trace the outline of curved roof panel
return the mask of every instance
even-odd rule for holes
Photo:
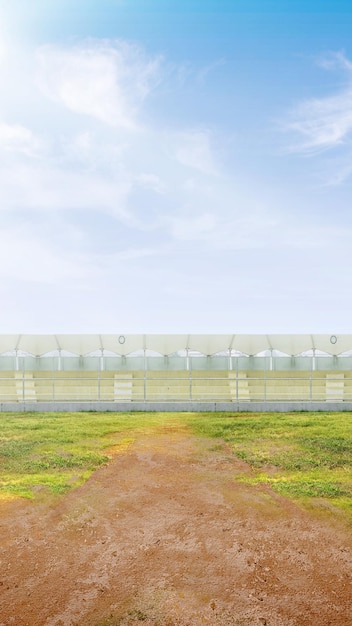
[[[285,334],[207,334],[128,334],[118,333],[116,334],[72,334],[42,335],[22,334],[0,335],[0,354],[11,351],[20,350],[38,356],[57,350],[67,351],[82,356],[98,350],[105,350],[122,355],[127,355],[140,350],[151,350],[163,355],[168,355],[180,350],[195,350],[205,355],[209,355],[231,349],[250,355],[254,355],[266,350],[276,350],[291,355],[296,355],[314,349],[333,355],[344,353],[352,350],[352,334]]]

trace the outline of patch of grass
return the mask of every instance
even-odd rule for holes
[[[122,414],[106,413],[42,413],[12,414],[1,413],[0,421],[0,497],[20,496],[32,499],[39,488],[44,488],[55,494],[63,493],[83,482],[99,467],[107,463],[112,456],[126,450],[131,444],[138,433],[151,431],[162,428],[165,422],[176,423],[175,417],[165,414],[126,413]]]
[[[350,413],[304,413],[226,414],[194,415],[188,418],[188,422],[197,433],[207,437],[218,438],[230,444],[234,453],[252,468],[251,476],[238,476],[237,479],[252,484],[265,483],[270,484],[274,490],[281,494],[303,502],[326,499],[336,507],[348,512],[352,520],[352,508],[350,504],[352,496],[352,417]]]
[[[55,494],[63,493],[82,483],[98,468],[107,463],[112,456],[125,451],[137,436],[158,433],[191,432],[214,440],[211,450],[216,455],[222,440],[230,445],[234,454],[248,463],[252,470],[250,475],[235,475],[235,479],[254,484],[267,483],[280,494],[306,503],[325,502],[344,511],[352,521],[352,415],[348,413],[266,413],[262,414],[194,413],[93,413],[54,413],[0,414],[0,499],[19,496],[33,498],[37,491],[44,489]]]

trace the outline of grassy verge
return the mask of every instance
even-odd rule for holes
[[[153,433],[165,427],[169,430],[189,429],[196,434],[228,442],[237,456],[247,462],[252,472],[234,476],[236,480],[252,484],[267,483],[278,493],[308,504],[342,509],[352,522],[352,413],[233,414],[203,413],[199,414],[145,413],[60,413],[4,414],[0,416],[0,498],[21,497],[33,498],[37,492],[64,493],[82,483],[100,466],[108,462],[112,455],[124,451],[141,434]]]
[[[33,498],[36,492],[45,489],[53,493],[63,493],[81,484],[100,466],[108,462],[112,455],[123,451],[132,443],[137,432],[155,428],[162,418],[156,415],[137,414],[89,413],[54,413],[10,414],[0,414],[0,498],[9,498],[17,496]]]
[[[338,507],[352,520],[352,414],[345,413],[240,414],[229,416],[229,414],[200,416],[195,415],[188,419],[196,433],[209,437],[220,438],[230,444],[234,453],[249,464],[252,470],[250,475],[238,476],[238,480],[253,484],[267,483],[271,485],[273,489],[282,495],[301,500],[307,504]]]

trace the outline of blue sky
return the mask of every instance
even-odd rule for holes
[[[262,333],[351,332],[352,284],[351,260],[352,102],[352,11],[345,1],[251,0],[70,0],[0,0],[0,254],[1,332],[123,332]]]

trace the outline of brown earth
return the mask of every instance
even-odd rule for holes
[[[39,494],[34,502],[18,501],[0,505],[0,626],[113,626],[117,625],[176,626],[220,625],[255,626],[347,626],[352,624],[351,531],[332,519],[318,518],[271,491],[269,487],[250,487],[233,481],[237,472],[251,471],[224,446],[215,446],[213,441],[199,439],[180,429],[167,430],[156,435],[140,436],[131,447],[93,475],[84,486],[51,503]]]

